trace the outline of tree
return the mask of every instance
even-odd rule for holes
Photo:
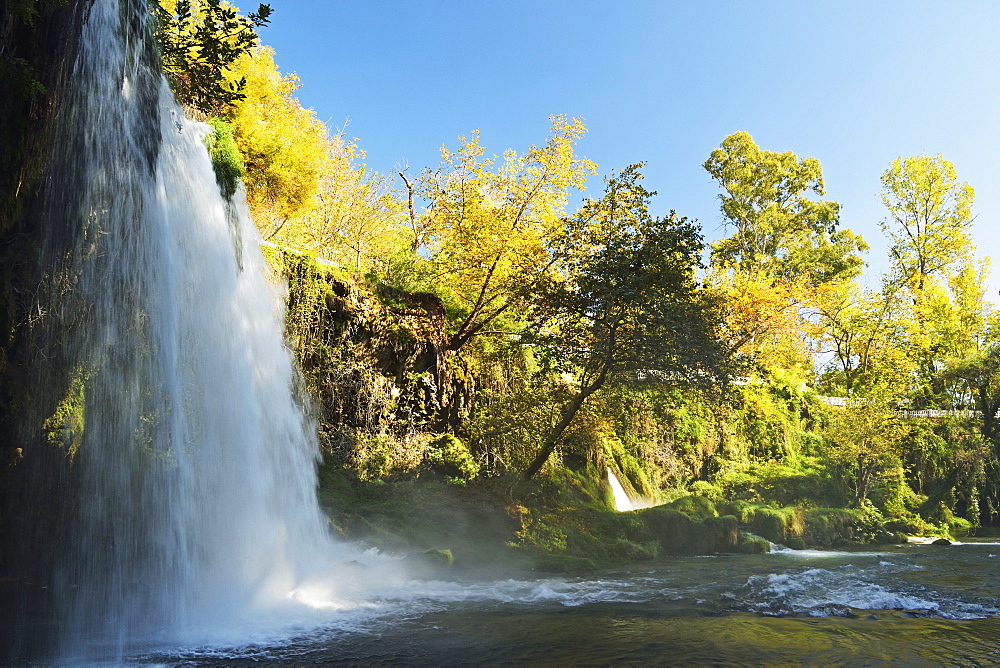
[[[210,116],[245,98],[246,79],[233,80],[225,75],[238,58],[247,53],[256,45],[258,38],[256,30],[269,24],[272,11],[268,4],[260,4],[257,11],[245,17],[239,14],[236,8],[219,0],[161,0],[153,6],[158,22],[156,37],[165,71],[177,100]]]
[[[231,76],[245,82],[243,97],[222,114],[232,125],[235,140],[244,161],[248,203],[264,238],[278,240],[295,246],[295,233],[283,232],[286,226],[296,223],[315,209],[320,182],[334,149],[324,123],[317,119],[312,109],[303,109],[295,95],[300,83],[295,75],[283,75],[275,64],[273,49],[259,45],[233,63]]]
[[[722,212],[728,224],[736,229],[731,236],[712,245],[712,263],[746,273],[759,272],[774,282],[805,277],[809,283],[816,284],[859,273],[862,262],[857,253],[867,249],[865,242],[849,230],[838,230],[840,205],[832,201],[810,198],[809,194],[823,196],[824,184],[820,162],[814,158],[799,158],[791,152],[779,153],[760,149],[748,132],[737,132],[725,138],[703,166],[725,191],[720,196]]]
[[[548,278],[536,298],[533,317],[538,340],[561,368],[574,371],[578,389],[563,407],[558,422],[546,436],[538,452],[523,474],[527,480],[540,470],[585,402],[611,380],[628,383],[640,381],[673,384],[705,384],[725,376],[726,359],[715,333],[715,314],[707,292],[700,288],[695,277],[702,246],[700,232],[693,223],[672,213],[662,219],[651,216],[647,207],[652,194],[641,186],[641,164],[634,165],[607,179],[605,193],[600,200],[587,200],[580,212],[566,221],[565,232],[553,249],[559,274]]]
[[[992,447],[995,458],[1000,459],[1000,344],[994,344],[958,363],[948,373],[968,383],[974,393],[976,410],[981,414],[980,428],[981,434]]]
[[[725,324],[721,336],[731,354],[752,357],[759,366],[766,369],[808,366],[803,331],[810,323],[802,316],[814,290],[800,281],[776,283],[759,272],[740,272],[728,273],[715,268],[706,276],[706,285],[717,297]]]
[[[553,263],[546,249],[547,240],[557,233],[570,188],[581,188],[587,176],[595,171],[592,161],[574,156],[574,145],[586,132],[582,120],[553,115],[549,139],[543,147],[531,147],[522,156],[509,149],[501,158],[485,158],[477,132],[465,139],[456,152],[442,147],[442,163],[436,170],[426,169],[413,183],[403,175],[408,191],[415,248],[426,241],[429,253],[427,265],[429,285],[442,296],[458,324],[450,335],[449,348],[456,351],[511,309],[522,304]],[[419,215],[412,203],[415,198],[426,204]]]
[[[983,298],[988,263],[976,260],[970,234],[974,191],[970,184],[958,182],[954,165],[940,156],[923,156],[896,159],[882,176],[883,200],[889,215],[880,223],[891,244],[890,253],[892,263],[888,280],[909,298],[906,339],[911,355],[918,365],[913,391],[917,398],[932,405],[952,406],[962,402],[962,389],[954,384],[956,378],[945,372],[952,362],[967,358],[981,348],[990,308]]]
[[[904,422],[896,413],[896,401],[909,382],[908,370],[897,349],[889,348],[870,362],[870,375],[866,384],[857,388],[850,403],[842,409],[832,409],[826,432],[832,443],[828,455],[840,477],[854,493],[854,503],[859,506],[865,502],[874,485],[883,478],[894,477],[898,480],[901,464],[901,444],[908,430]]]
[[[816,158],[799,158],[791,152],[779,153],[760,149],[747,132],[738,132],[727,137],[703,165],[724,190],[720,195],[722,214],[734,233],[712,245],[712,265],[707,282],[723,301],[726,323],[724,330],[731,352],[752,355],[761,368],[812,368],[804,345],[809,332],[814,328],[812,317],[821,288],[854,278],[863,266],[859,253],[868,248],[863,239],[848,230],[839,230],[839,203],[815,198],[824,194],[822,168]]]
[[[864,504],[876,483],[898,471],[901,465],[901,443],[907,431],[900,418],[895,415],[891,405],[884,402],[884,397],[871,397],[837,411],[827,432],[833,443],[829,456],[841,479],[853,492],[853,502],[857,506]]]
[[[881,292],[863,290],[853,281],[829,287],[818,300],[819,334],[822,345],[826,344],[832,356],[824,382],[851,397],[857,393],[864,395],[871,381],[876,380],[876,371],[887,357],[892,357],[897,367],[911,368],[906,356],[901,354],[901,342],[905,340],[905,312],[896,292],[891,289]]]
[[[971,227],[974,190],[969,183],[958,183],[954,165],[939,155],[931,157],[926,155],[896,159],[882,176],[882,198],[890,216],[880,223],[892,244],[890,251],[895,277],[912,290],[923,290],[928,278],[946,271],[968,255],[972,247],[969,231]]]
[[[363,161],[364,153],[354,140],[349,140],[341,132],[330,140],[327,158],[321,172],[315,206],[299,219],[299,224],[285,227],[285,236],[292,245],[360,271],[374,270],[384,278],[390,270],[393,258],[401,252],[410,250],[404,220],[404,206],[387,177],[367,169]]]

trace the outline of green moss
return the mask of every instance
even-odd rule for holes
[[[683,513],[672,508],[660,506],[635,512],[642,517],[650,535],[658,544],[661,554],[686,555],[709,554],[715,551],[717,541],[711,526],[693,520]]]
[[[85,425],[86,384],[87,376],[86,370],[82,366],[73,370],[70,375],[69,382],[65,396],[57,405],[52,415],[44,421],[42,428],[49,443],[63,448],[71,458],[75,455],[82,441]]]
[[[739,554],[761,554],[770,552],[770,544],[766,539],[756,536],[741,532],[740,536],[740,540],[736,550]]]
[[[717,517],[719,514],[713,502],[709,499],[701,496],[691,495],[679,498],[665,505],[666,507],[674,509],[685,514],[693,519],[700,520]]]
[[[795,550],[802,550],[806,548],[805,541],[800,537],[791,537],[786,539],[784,544],[789,548]]]
[[[596,569],[597,565],[589,558],[570,555],[559,555],[551,554],[540,557],[535,564],[534,569],[541,572],[558,573],[571,573],[591,571]]]
[[[789,540],[803,537],[806,528],[804,511],[798,507],[788,506],[780,508],[775,508],[759,503],[738,501],[723,505],[725,511],[736,517],[741,527],[750,532],[774,543],[787,544]]]
[[[824,546],[834,546],[848,544],[866,544],[890,542],[897,538],[891,527],[874,507],[867,505],[860,508],[851,509],[835,508],[822,508],[812,509],[805,512],[805,539],[808,544]]]
[[[245,171],[243,159],[235,142],[231,125],[223,119],[218,117],[213,117],[208,122],[215,131],[206,137],[206,144],[210,153],[217,182],[224,197],[228,200],[235,194],[239,181],[243,176]]]

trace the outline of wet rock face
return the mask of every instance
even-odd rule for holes
[[[44,422],[56,412],[71,383],[72,367],[64,358],[61,335],[72,322],[72,316],[59,323],[48,303],[51,297],[73,287],[58,264],[73,242],[69,235],[72,216],[52,214],[41,195],[47,184],[61,179],[50,160],[53,132],[63,111],[63,102],[79,48],[80,27],[91,1],[65,2],[29,0],[17,3],[4,3],[0,9],[0,146],[0,580],[3,584],[1,622],[6,622],[8,615],[21,620],[45,618],[48,605],[48,573],[62,533],[62,517],[68,512],[65,490],[72,484],[69,456],[46,432]],[[9,624],[0,622],[0,646],[9,640],[14,647],[21,639],[4,637]],[[45,248],[53,261],[47,266],[42,252]]]
[[[287,331],[303,371],[326,451],[346,457],[358,433],[399,435],[414,431],[441,433],[454,432],[467,411],[475,384],[460,355],[449,349],[444,308],[436,294],[410,293],[385,286],[368,287],[362,283],[337,277],[306,257],[279,250],[272,259],[289,281]]]

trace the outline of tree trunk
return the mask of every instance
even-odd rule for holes
[[[529,480],[540,470],[554,450],[562,435],[571,423],[586,400],[591,395],[603,385],[607,376],[607,367],[605,367],[595,381],[590,386],[583,388],[567,405],[564,409],[560,421],[545,439],[538,454],[523,473],[523,480]]]

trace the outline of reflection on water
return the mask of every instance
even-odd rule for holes
[[[621,664],[687,664],[744,665],[767,664],[874,664],[891,662],[905,665],[992,664],[1000,662],[1000,581],[992,574],[1000,556],[999,543],[972,542],[954,546],[894,546],[859,552],[783,551],[765,555],[729,555],[677,559],[580,577],[450,581],[412,581],[369,602],[365,610],[338,611],[316,626],[289,629],[283,641],[232,648],[186,648],[136,659],[187,665],[280,660],[327,663],[437,665],[503,662]]]

